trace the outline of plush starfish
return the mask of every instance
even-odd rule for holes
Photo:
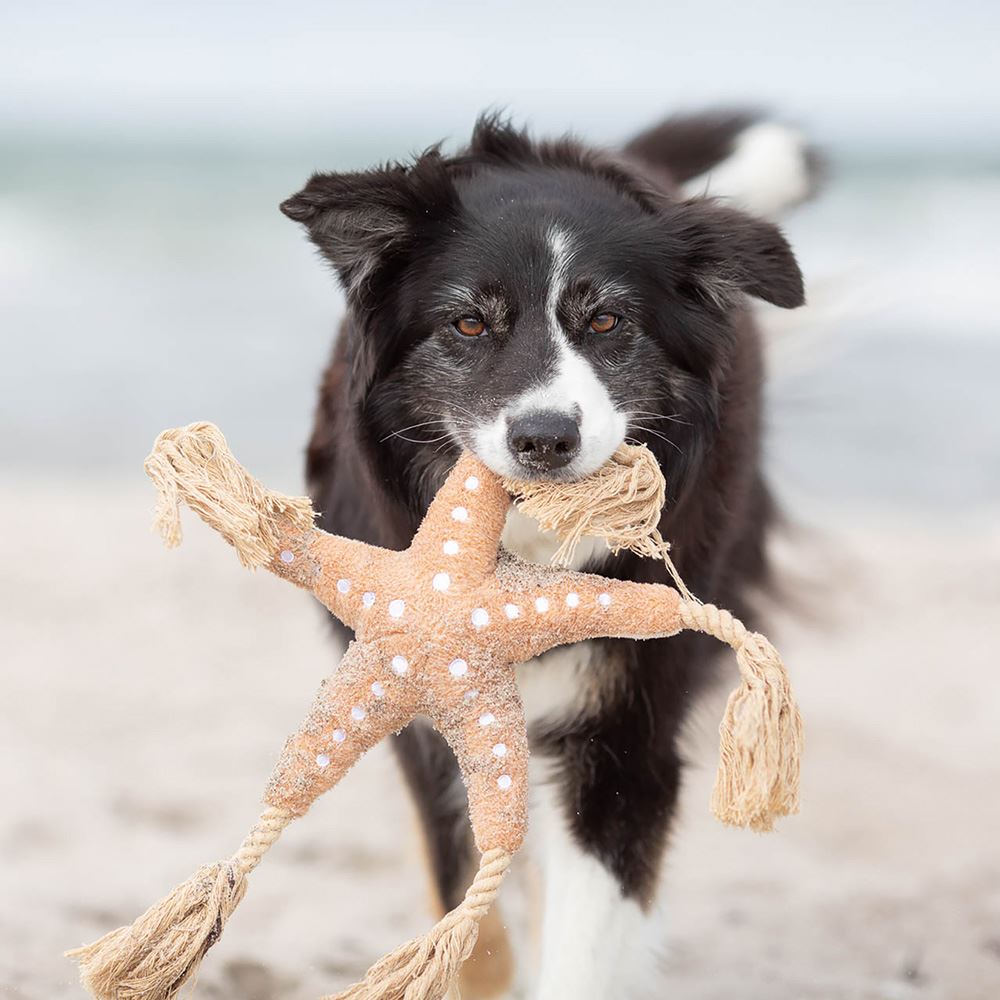
[[[301,728],[286,743],[263,797],[268,808],[237,854],[227,862],[204,869],[136,922],[77,952],[86,984],[99,998],[172,997],[193,971],[245,891],[246,877],[287,824],[336,783],[367,750],[420,714],[429,717],[456,754],[468,792],[470,819],[483,863],[465,901],[429,933],[388,956],[341,997],[441,998],[475,941],[477,924],[496,892],[500,879],[523,838],[526,826],[528,742],[513,667],[556,646],[599,637],[667,637],[686,627],[713,633],[736,648],[745,681],[731,699],[723,729],[723,758],[713,806],[723,820],[760,829],[769,828],[773,817],[796,810],[800,724],[780,661],[771,646],[727,613],[687,598],[670,586],[634,583],[523,562],[501,549],[500,540],[513,489],[470,453],[463,454],[436,496],[408,550],[391,551],[318,530],[309,500],[268,492],[238,465],[213,425],[196,424],[161,435],[146,467],[160,491],[159,521],[168,545],[180,542],[178,503],[181,498],[235,546],[245,565],[259,565],[311,592],[356,634],[337,669],[324,682]],[[655,522],[663,496],[660,488],[652,510]]]

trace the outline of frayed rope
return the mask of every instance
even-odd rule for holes
[[[315,515],[309,498],[288,496],[267,489],[237,462],[220,430],[213,423],[200,422],[162,432],[157,438],[152,451],[145,461],[144,468],[156,488],[158,497],[154,515],[154,525],[169,548],[181,542],[180,502],[185,503],[234,547],[242,564],[249,568],[256,568],[268,562],[274,556],[281,532],[308,530],[312,527]]]

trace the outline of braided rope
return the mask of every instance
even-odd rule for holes
[[[259,864],[262,858],[278,839],[283,831],[295,818],[293,814],[287,810],[276,807],[269,807],[262,812],[258,820],[231,859],[231,863],[238,867],[244,876],[249,875]]]
[[[738,651],[744,644],[751,633],[742,622],[728,611],[711,604],[702,604],[693,600],[682,600],[678,607],[678,613],[685,628],[697,630],[713,636]]]
[[[486,851],[482,856],[479,869],[462,902],[455,912],[461,912],[478,923],[483,918],[496,897],[504,876],[512,861],[512,855],[501,847]]]

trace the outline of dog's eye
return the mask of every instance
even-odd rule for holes
[[[593,316],[590,321],[590,328],[594,333],[603,334],[611,332],[618,326],[620,319],[618,315],[611,313],[598,313]]]
[[[486,332],[486,326],[484,322],[478,318],[473,316],[466,316],[455,321],[453,325],[460,334],[466,337],[478,337],[482,335]]]

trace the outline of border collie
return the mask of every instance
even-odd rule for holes
[[[568,139],[540,143],[494,115],[479,119],[468,146],[453,156],[433,148],[411,161],[357,173],[317,174],[280,208],[302,225],[346,290],[348,309],[323,381],[308,456],[308,480],[324,528],[390,548],[404,548],[459,450],[469,448],[500,475],[575,479],[596,470],[624,440],[644,442],[657,454],[669,488],[661,532],[673,543],[676,564],[695,594],[753,620],[743,595],[766,578],[764,544],[772,509],[760,468],[762,351],[747,297],[790,309],[803,303],[802,279],[791,249],[768,217],[811,193],[815,173],[812,157],[797,132],[748,114],[721,114],[669,119],[611,153]],[[530,994],[544,1000],[595,1000],[628,995],[621,976],[644,963],[642,932],[648,920],[682,777],[677,738],[695,694],[709,676],[715,643],[687,635],[664,641],[594,641],[554,651],[518,671],[531,734],[533,843],[545,886],[540,969]],[[416,722],[395,739],[395,749],[419,810],[440,907],[459,903],[476,863],[461,782],[451,754],[430,727]],[[513,965],[499,917],[487,924],[462,986],[464,998],[498,996],[508,989]],[[596,545],[579,548],[575,567],[620,578],[667,583],[663,566]],[[516,512],[509,518],[503,544],[526,559],[547,560],[556,544]]]

